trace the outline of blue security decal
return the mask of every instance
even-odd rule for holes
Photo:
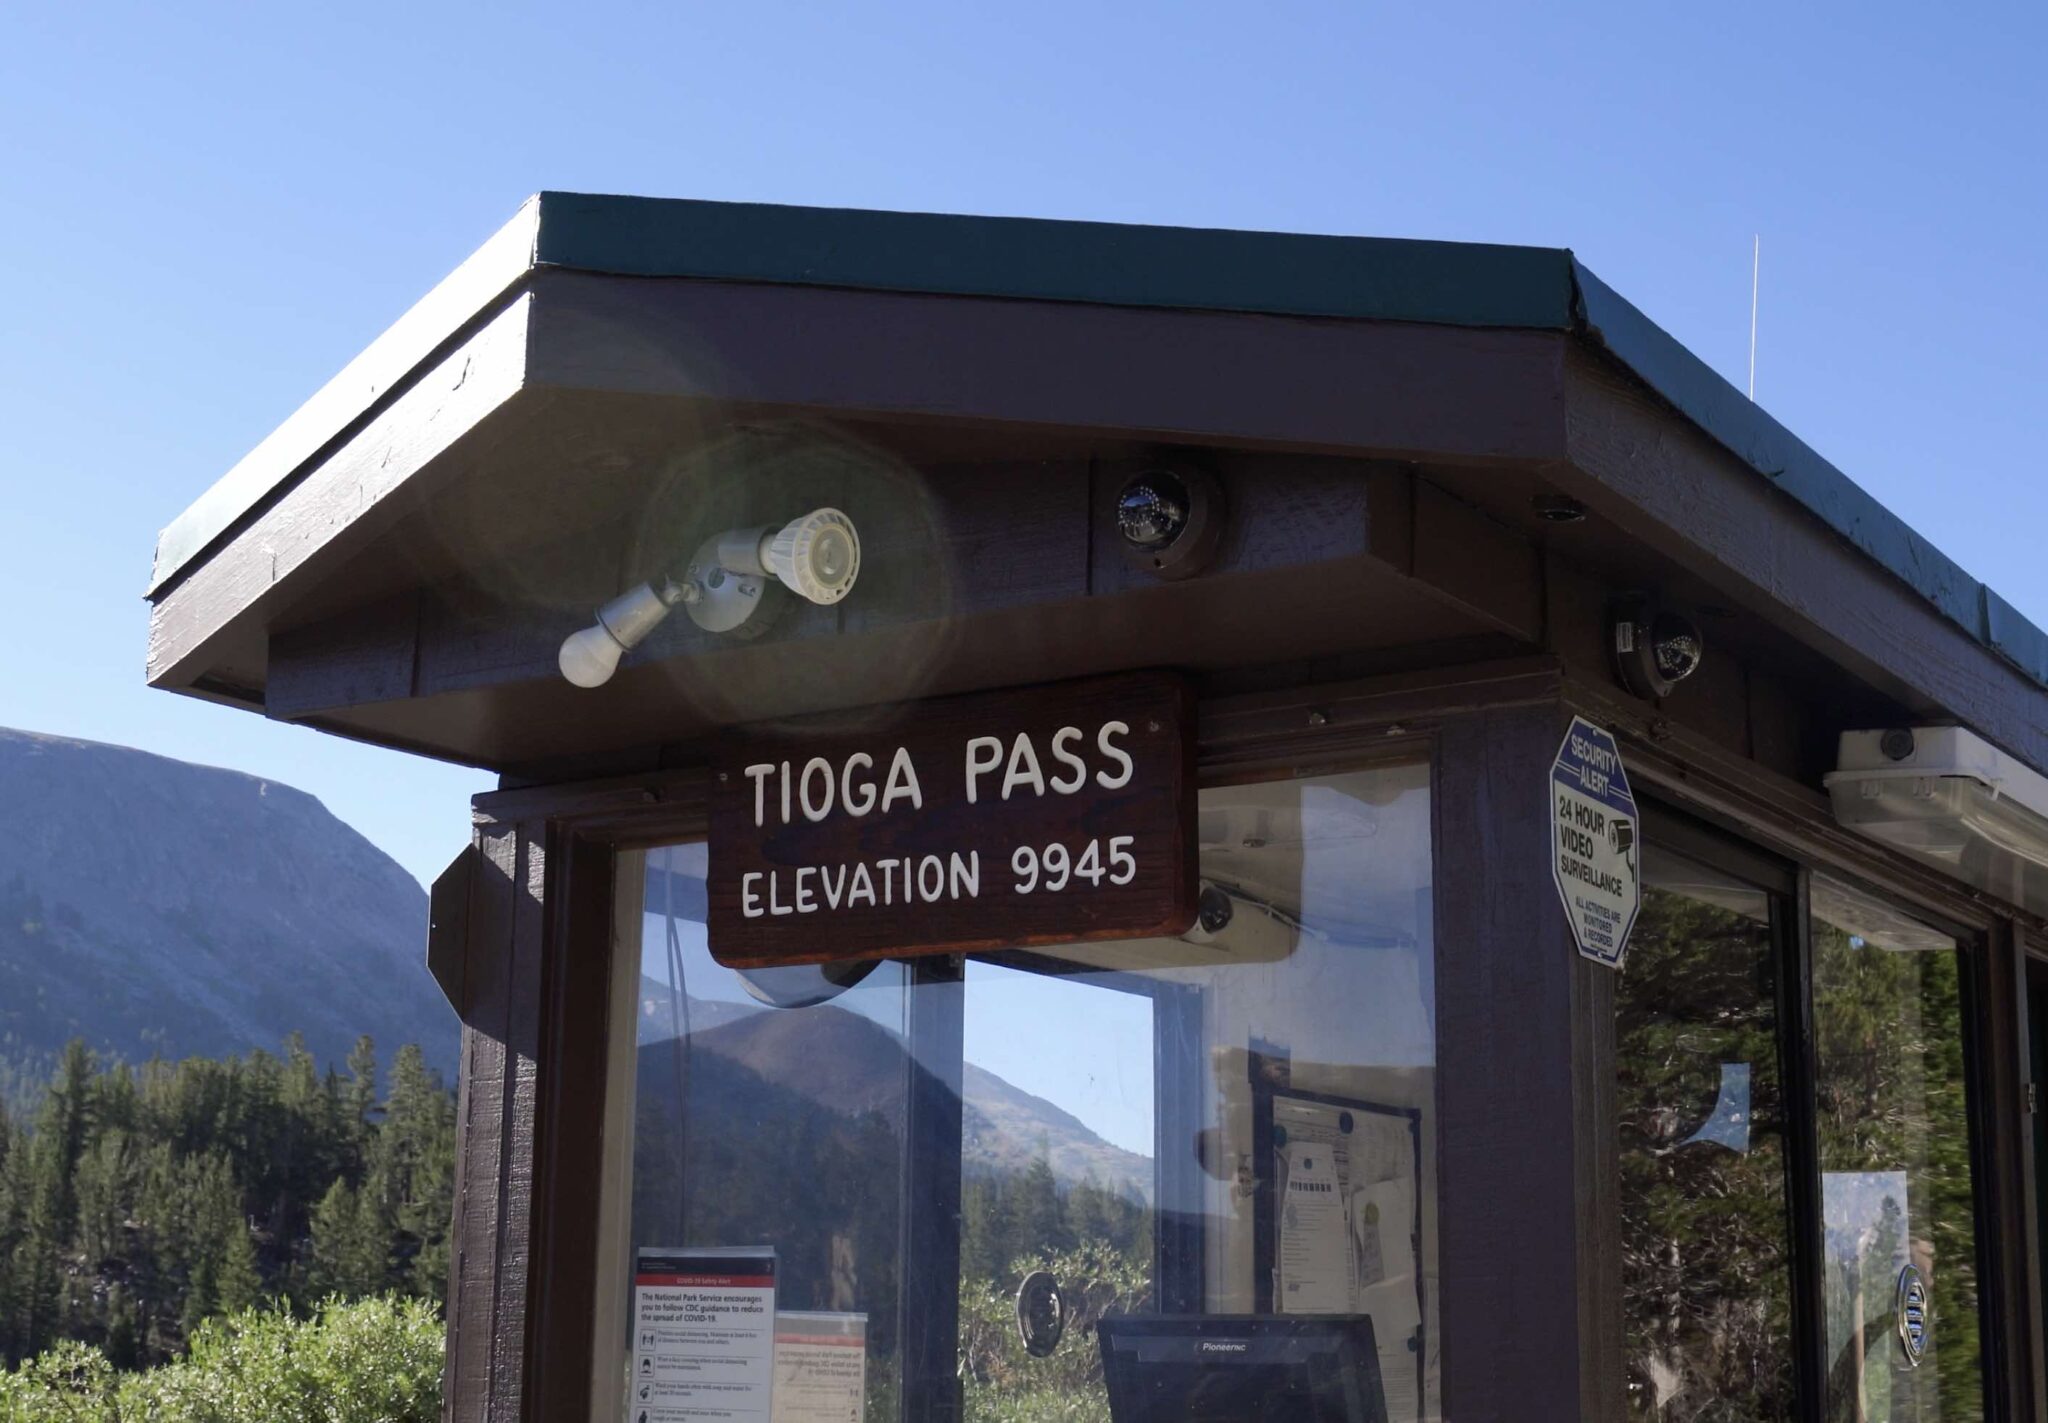
[[[1609,732],[1575,716],[1552,765],[1552,873],[1581,955],[1620,969],[1640,902],[1639,815],[1616,742]]]

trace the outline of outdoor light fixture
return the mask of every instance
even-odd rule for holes
[[[1838,741],[1838,768],[1823,778],[1838,823],[1981,889],[2022,904],[2036,914],[2048,913],[2048,779],[1969,731],[1953,726],[1844,731]]]
[[[686,607],[697,626],[717,634],[739,631],[759,612],[772,579],[813,604],[830,605],[843,599],[856,582],[860,563],[860,541],[853,523],[841,510],[823,507],[784,524],[727,531],[703,542],[680,579],[665,576],[615,597],[598,610],[595,623],[564,640],[558,658],[563,677],[579,687],[598,687],[610,679],[624,653],[645,639],[678,603]]]

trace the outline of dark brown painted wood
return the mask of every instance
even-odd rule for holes
[[[962,1402],[957,1346],[960,1258],[965,968],[959,957],[919,959],[913,966],[904,1058],[906,1089],[901,1232],[903,1255],[898,1321],[901,1423],[960,1423]]]
[[[2048,722],[2040,714],[2042,690],[2018,670],[1981,647],[1922,598],[1749,470],[1700,430],[1678,421],[1647,389],[1592,354],[1574,350],[1567,362],[1568,444],[1573,470],[1557,475],[1559,483],[1659,558],[1708,580],[1731,600],[1778,624],[1919,715],[1957,718],[2034,765],[2048,764]]]
[[[1437,737],[1435,905],[1438,1061],[1440,1235],[1445,1415],[1467,1423],[1573,1423],[1622,1417],[1617,1276],[1600,1236],[1612,1233],[1612,989],[1607,972],[1578,956],[1549,880],[1547,775],[1568,720],[1560,704],[1476,711],[1445,719]]]
[[[660,279],[625,281],[582,273],[543,272],[528,285],[537,302],[532,383],[563,388],[626,391],[848,414],[916,412],[924,417],[1128,432],[1204,444],[1281,439],[1303,448],[1374,450],[1395,457],[1452,451],[1478,458],[1545,458],[1559,454],[1558,370],[1564,337],[1558,333],[1275,318],[1216,313]]]
[[[669,618],[600,693],[563,688],[556,665],[557,649],[626,578],[627,552],[582,544],[512,561],[501,581],[521,596],[439,586],[423,591],[416,626],[402,629],[347,611],[271,639],[268,657],[270,714],[333,724],[334,713],[364,704],[363,693],[404,685],[423,705],[386,714],[444,727],[467,758],[502,767],[541,760],[539,739],[552,733],[560,750],[663,718],[678,739],[730,721],[965,689],[959,677],[997,673],[1005,684],[1167,661],[1205,667],[1370,646],[1411,646],[1537,621],[1540,606],[1528,587],[1514,609],[1511,580],[1473,573],[1456,599],[1404,574],[1411,564],[1410,474],[1366,461],[1238,456],[1217,463],[1231,500],[1223,546],[1208,577],[1168,586],[1129,567],[1108,512],[1090,501],[1081,464],[1000,462],[905,472],[889,467],[814,485],[753,489],[742,500],[713,482],[688,488],[708,505],[671,536],[637,535],[638,542],[688,550],[723,527],[765,522],[827,499],[850,511],[863,531],[863,572],[855,594],[835,611],[792,603],[755,639],[704,634],[681,613]],[[509,715],[473,715],[433,699],[501,688]],[[1454,504],[1430,522],[1441,543],[1456,528],[1496,529],[1481,515]],[[1135,464],[1098,467],[1094,482],[1109,499]]]
[[[1980,1285],[1985,1311],[1983,1334],[1987,1412],[1991,1418],[2018,1420],[2037,1417],[2042,1341],[2033,1279],[2037,1271],[2035,1199],[2031,1191],[2032,1121],[2024,1095],[2031,1072],[2028,1058],[2024,964],[2012,924],[2007,920],[1966,949],[1967,990],[1963,1007],[1970,1018],[1965,1041],[1972,1061],[1969,1084],[1978,1161],[1977,1237]]]
[[[261,681],[261,668],[222,668],[213,653],[234,625],[274,619],[288,605],[287,596],[341,567],[349,550],[375,541],[405,507],[425,491],[413,478],[483,425],[520,392],[530,303],[519,299],[443,360],[344,444],[315,471],[282,494],[234,539],[185,573],[152,607],[147,669],[151,684],[177,687],[207,673]]]
[[[479,855],[474,844],[463,849],[435,880],[430,888],[427,960],[430,972],[459,1019],[466,1017],[468,999],[466,977],[470,930],[469,916],[475,885]]]
[[[551,839],[546,825],[521,826],[511,899],[511,939],[508,957],[503,1076],[504,1130],[496,1243],[496,1296],[490,1364],[490,1393],[494,1417],[524,1417],[528,1398],[527,1375],[538,1156],[541,1051],[548,924],[544,906]]]
[[[527,1418],[546,1420],[577,1418],[588,1404],[594,1344],[591,1323],[599,1274],[598,1237],[600,1174],[592,1164],[601,1159],[604,1113],[596,1107],[606,1098],[605,1066],[611,974],[629,967],[614,963],[611,949],[615,855],[610,845],[558,829],[555,878],[549,885],[548,943],[541,995],[543,1028],[534,1150],[532,1262],[528,1278],[530,1319],[527,1342]]]
[[[2038,1164],[2033,1145],[2048,1084],[2035,1077],[2038,1049],[2032,1037],[2037,1028],[2031,1012],[2031,995],[2044,970],[2036,954],[2048,948],[2048,942],[2007,924],[1993,940],[1993,952],[2003,951],[2012,961],[2008,972],[2015,996],[2001,1009],[2010,1022],[2017,1049],[2024,1115],[2012,1130],[2020,1139],[2015,1148],[2019,1157],[2019,1230],[2004,1237],[2001,1246],[2010,1255],[2016,1251],[2023,1262],[2015,1272],[2014,1288],[2018,1316],[2011,1325],[2022,1332],[2021,1346],[2014,1356],[2025,1377],[2019,1386],[2020,1405],[2011,1416],[2048,1421],[2048,1280],[2041,1277],[2042,1233],[2048,1224],[2042,1215]],[[1993,1012],[2002,1011],[1994,998]]]
[[[502,819],[480,811],[469,897],[463,1058],[458,1114],[458,1164],[452,1246],[444,1416],[451,1420],[523,1420],[576,1417],[587,1404],[591,1362],[590,1318],[596,1275],[596,1174],[590,1167],[601,1149],[603,1084],[613,851],[604,841],[576,838],[559,818]]]
[[[1543,599],[1541,562],[1536,547],[1517,531],[1452,497],[1426,479],[1418,478],[1413,483],[1413,575],[1500,630],[1532,644],[1543,636]]]
[[[464,976],[469,987],[460,1075],[454,1218],[451,1231],[451,1276],[447,1299],[449,1341],[444,1380],[444,1417],[452,1423],[492,1419],[494,1401],[493,1348],[499,1326],[499,1285],[508,1156],[520,1150],[508,1108],[514,934],[522,864],[521,835],[517,825],[480,824],[475,841],[479,857],[470,913],[469,959]]]
[[[1194,920],[1197,893],[1193,692],[1187,679],[1167,673],[1139,673],[869,710],[801,724],[741,729],[719,740],[710,807],[707,943],[719,962],[744,967],[1179,934]],[[1038,857],[1058,847],[1064,867],[1038,869]],[[1013,854],[1029,851],[1029,874],[1013,872]]]

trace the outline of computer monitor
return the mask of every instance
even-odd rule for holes
[[[1097,1326],[1113,1423],[1386,1423],[1385,1403],[1371,1319],[1366,1315],[1268,1316],[1203,1315],[1199,1316],[1117,1316],[1103,1319]]]

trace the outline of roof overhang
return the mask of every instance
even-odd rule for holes
[[[1060,635],[1125,656],[1102,632],[1106,592],[1130,593],[1155,647],[1160,625],[1188,628],[1184,646],[1155,649],[1195,663],[1408,645],[1535,646],[1543,635],[1534,568],[1548,537],[1527,513],[1530,491],[1562,490],[1595,515],[1579,538],[1590,557],[1681,573],[1912,710],[1966,721],[2037,766],[2048,761],[2040,708],[2048,639],[1600,283],[1568,251],[542,194],[164,531],[153,576],[150,681],[351,734],[500,768],[564,754],[592,705],[552,677],[552,645],[627,581],[667,561],[712,517],[776,517],[766,502],[867,480],[878,583],[868,610],[802,614],[757,646],[720,647],[675,630],[620,678],[650,693],[613,734],[667,736],[656,686],[680,685],[704,722],[830,703],[825,670],[873,695],[1000,681],[1021,640]],[[1169,589],[1129,587],[1088,529],[1104,470],[1164,447],[1196,447],[1221,462],[1250,524],[1215,579]],[[1279,515],[1336,483],[1366,481],[1371,495],[1308,544]],[[1000,538],[1033,550],[1034,578],[992,577],[983,551]],[[817,677],[794,688],[784,647],[795,639]],[[796,439],[810,457],[777,465],[759,452]],[[1483,577],[1469,568],[1471,547],[1499,551]],[[930,629],[947,627],[941,672]],[[917,669],[901,686],[876,669]]]

